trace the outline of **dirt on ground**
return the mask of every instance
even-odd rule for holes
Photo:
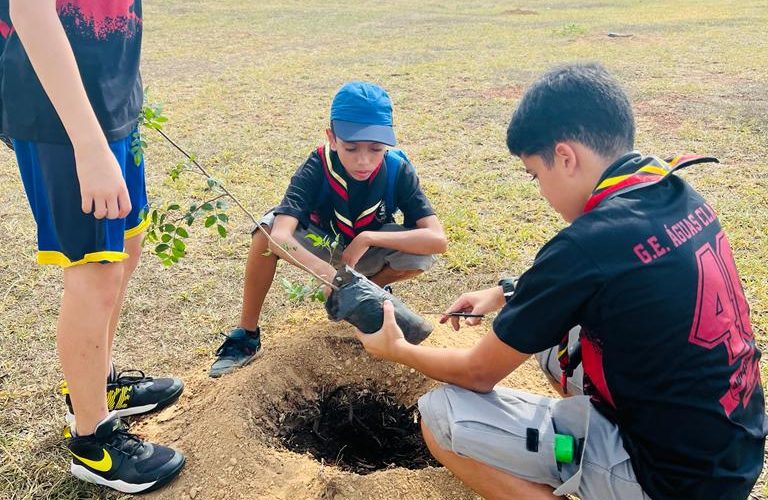
[[[406,408],[416,403],[419,397],[438,384],[411,369],[371,358],[353,336],[352,327],[337,322],[309,334],[283,335],[265,347],[263,356],[244,368],[218,379],[209,378],[203,366],[185,377],[186,389],[178,403],[155,416],[134,424],[132,429],[148,439],[174,446],[185,453],[188,462],[181,476],[168,486],[153,494],[150,498],[167,499],[284,498],[365,499],[380,498],[466,499],[478,498],[443,467],[412,469],[394,466],[363,475],[347,471],[307,454],[287,450],[279,437],[287,417],[308,401],[315,401],[329,387],[353,386],[388,392]],[[426,344],[438,346],[470,346],[485,332],[486,328],[462,329],[459,333],[439,324]],[[537,366],[530,360],[503,384],[545,394],[553,394]]]

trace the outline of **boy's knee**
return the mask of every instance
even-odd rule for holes
[[[420,427],[423,439],[428,449],[433,457],[442,463],[441,457],[446,450],[441,447],[436,441],[434,436],[425,421],[422,419],[420,423]]]
[[[64,275],[64,291],[105,307],[112,307],[117,301],[120,294],[125,269],[122,263],[89,263],[66,269]]]
[[[271,228],[267,226],[261,225],[263,231],[257,229],[252,233],[251,248],[257,250],[259,250],[262,254],[269,246],[269,240],[267,234],[271,234]]]
[[[422,434],[434,455],[433,448],[427,440],[431,440],[431,443],[435,448],[451,450],[450,407],[446,390],[447,386],[443,385],[436,388],[420,397],[418,401],[418,407],[421,418],[421,424]],[[428,436],[424,433],[425,429],[429,432]]]
[[[396,279],[401,280],[412,278],[419,275],[425,271],[418,269],[394,269],[390,268],[393,275]]]

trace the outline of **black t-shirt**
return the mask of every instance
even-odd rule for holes
[[[274,210],[276,214],[283,214],[293,216],[305,227],[310,223],[310,213],[316,212],[320,217],[320,226],[328,230],[331,218],[332,204],[330,196],[323,196],[323,185],[326,181],[323,172],[322,160],[315,149],[293,175],[282,201]],[[429,201],[421,189],[419,179],[413,166],[408,161],[403,161],[395,183],[395,200],[397,208],[404,214],[404,227],[413,228],[419,219],[435,214]],[[331,151],[331,160],[344,177],[348,185],[350,214],[353,219],[357,218],[364,208],[367,193],[368,181],[357,181],[347,175],[340,163],[336,152]]]
[[[749,312],[728,243],[713,208],[681,178],[671,175],[659,183],[607,199],[590,212],[583,214],[542,248],[530,269],[521,276],[514,295],[493,323],[499,339],[521,352],[536,353],[556,345],[572,326],[582,325],[581,341],[586,391],[596,408],[618,425],[638,478],[645,491],[654,499],[746,499],[762,468],[764,439],[764,400],[758,364],[760,357],[750,326]],[[639,154],[625,156],[608,169],[604,177],[633,173]]]
[[[143,92],[139,69],[142,32],[142,13],[141,0],[57,0],[57,10],[73,50],[87,95],[109,142],[127,137],[135,127],[143,98]],[[7,33],[0,63],[0,108],[2,133],[17,139],[53,143],[68,143],[69,139],[59,118],[37,77],[17,34],[12,30],[8,13],[9,0],[0,0],[0,34]]]

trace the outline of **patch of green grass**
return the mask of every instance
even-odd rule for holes
[[[588,29],[584,26],[579,25],[574,23],[570,23],[553,30],[552,33],[558,36],[568,37],[572,37],[582,35],[587,33]]]

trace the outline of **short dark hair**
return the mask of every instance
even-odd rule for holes
[[[526,91],[512,117],[507,132],[507,145],[511,153],[517,156],[540,155],[549,166],[554,161],[554,147],[559,142],[571,140],[581,143],[606,158],[615,158],[633,148],[635,131],[634,117],[628,97],[616,80],[598,63],[564,65],[550,70]]]

